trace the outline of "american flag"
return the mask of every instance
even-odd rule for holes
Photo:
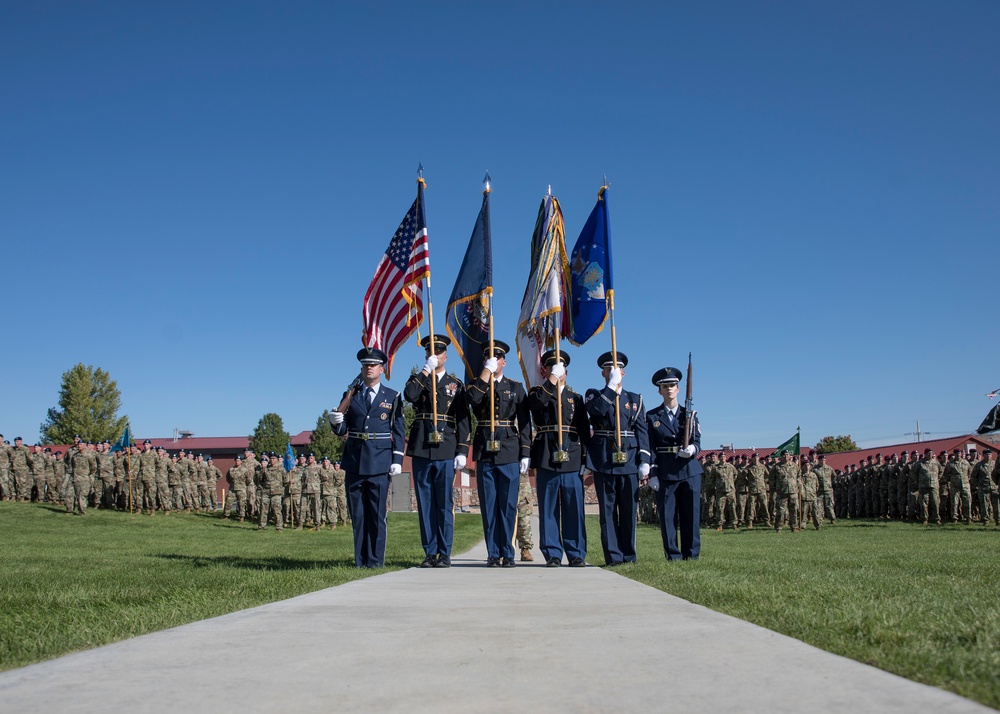
[[[418,182],[418,195],[389,244],[377,268],[363,301],[363,341],[366,346],[380,349],[388,355],[390,361],[386,366],[386,376],[391,379],[391,367],[395,352],[421,324],[424,318],[420,280],[430,276],[429,248],[425,220],[423,192],[423,180]]]

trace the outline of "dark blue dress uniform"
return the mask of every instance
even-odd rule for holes
[[[558,388],[547,380],[531,389],[528,396],[528,404],[535,430],[530,452],[531,466],[535,469],[539,512],[540,548],[548,564],[557,566],[561,562],[564,551],[571,565],[584,565],[587,549],[584,516],[584,491],[580,471],[584,463],[584,449],[590,438],[590,426],[583,397],[566,387],[562,388],[560,397],[556,397]],[[557,398],[562,400],[562,450],[568,453],[568,461],[557,461],[555,455],[561,449],[557,430]],[[542,363],[549,368],[554,362],[551,351],[542,356]],[[564,352],[560,354],[564,364],[569,362],[568,355]]]
[[[416,415],[410,429],[406,453],[411,457],[422,544],[429,565],[449,565],[454,531],[453,489],[455,474],[455,456],[467,456],[469,449],[470,425],[469,408],[463,383],[451,375],[443,374],[437,378],[437,430],[441,435],[441,442],[431,441],[431,435],[435,430],[432,397],[432,377],[422,371],[410,377],[404,388],[403,397],[414,406]]]
[[[520,484],[519,459],[528,457],[530,444],[530,417],[527,405],[527,396],[521,383],[503,376],[494,381],[494,408],[495,432],[490,433],[491,425],[489,383],[478,377],[468,386],[467,397],[479,424],[473,438],[473,452],[477,467],[476,478],[488,559],[505,558],[514,563],[514,540],[517,515],[517,498]],[[509,348],[501,341],[494,341],[496,357],[505,356]],[[488,448],[490,440],[497,442],[498,450]]]
[[[346,474],[345,482],[354,538],[356,566],[361,567],[383,567],[384,561],[387,525],[386,520],[387,499],[390,483],[389,471],[392,464],[403,464],[405,427],[400,394],[380,383],[369,408],[366,403],[368,387],[364,384],[354,393],[342,424],[332,426],[335,434],[347,437],[341,462]]]
[[[694,457],[689,458],[677,455],[683,445],[684,430],[688,417],[684,407],[678,403],[675,415],[671,416],[664,404],[647,412],[646,418],[653,459],[650,476],[658,478],[659,486],[656,497],[665,556],[669,559],[697,559],[700,552],[700,494],[703,469],[696,457],[700,450],[700,428],[696,417],[691,443],[695,448]],[[670,367],[679,380],[680,371]],[[681,544],[678,547],[678,528]],[[654,375],[654,385],[659,383]]]
[[[593,430],[593,435],[587,448],[587,467],[593,472],[595,489],[599,505],[602,547],[607,565],[636,561],[635,534],[637,515],[639,464],[651,462],[646,416],[641,395],[623,389],[619,394],[608,385],[601,389],[589,389],[586,394],[586,407]],[[615,455],[619,451],[616,430],[616,401],[620,418],[621,450],[625,455],[624,462],[619,463]],[[611,354],[607,353],[598,359],[598,365],[603,367],[612,364]],[[622,366],[627,365],[627,357],[620,352],[617,357]]]

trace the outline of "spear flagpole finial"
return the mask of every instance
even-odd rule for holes
[[[489,172],[487,171],[483,180],[484,188],[484,192],[489,193],[491,190],[491,178]]]

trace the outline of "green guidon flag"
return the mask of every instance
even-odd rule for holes
[[[779,456],[784,452],[788,452],[794,455],[800,455],[800,432],[797,430],[793,436],[778,446],[774,452],[774,456]]]

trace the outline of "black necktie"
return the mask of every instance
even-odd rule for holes
[[[365,402],[366,410],[370,410],[373,400],[373,391],[370,387],[365,390]]]

